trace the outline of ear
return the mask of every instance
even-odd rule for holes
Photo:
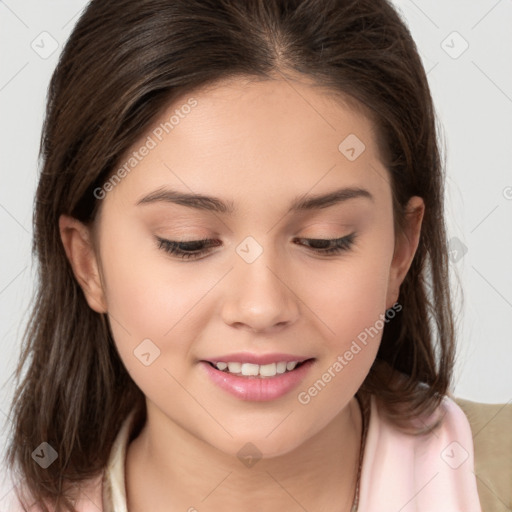
[[[394,252],[390,270],[386,303],[386,308],[389,309],[398,300],[400,287],[407,274],[417,249],[420,237],[422,223],[425,207],[423,199],[417,196],[410,197],[405,209],[405,224],[403,232],[397,233]]]
[[[84,293],[86,299],[91,309],[99,313],[105,313],[107,309],[104,291],[99,271],[99,266],[94,249],[91,229],[87,226],[73,217],[64,214],[59,217],[59,227],[61,239],[68,259],[70,263],[75,276]]]

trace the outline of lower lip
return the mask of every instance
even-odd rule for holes
[[[239,376],[215,369],[210,363],[203,361],[200,362],[200,366],[204,368],[210,379],[222,389],[242,400],[253,401],[267,401],[276,399],[290,392],[302,382],[308,373],[315,359],[310,359],[294,370],[281,374],[277,374],[273,377]]]

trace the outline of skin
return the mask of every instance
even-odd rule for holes
[[[101,200],[100,214],[92,227],[64,215],[59,219],[62,241],[76,277],[92,310],[109,315],[115,342],[127,370],[146,397],[148,419],[140,434],[128,447],[126,463],[127,500],[129,512],[174,510],[231,511],[241,507],[246,511],[348,511],[353,498],[361,432],[361,412],[354,396],[376,357],[381,331],[306,405],[297,401],[298,392],[307,390],[346,351],[361,332],[370,327],[396,302],[399,290],[417,248],[424,207],[421,197],[411,197],[405,233],[394,233],[390,176],[380,160],[373,124],[363,114],[304,79],[296,80],[249,81],[235,78],[175,100],[155,123],[156,127],[192,96],[199,102],[154,149]],[[285,352],[317,358],[307,377],[296,389],[275,401],[257,402],[237,399],[211,383],[198,364],[201,359],[245,350],[258,353]],[[238,211],[232,215],[197,210],[166,202],[135,205],[141,197],[163,186],[182,191],[212,195],[234,203]],[[320,210],[286,214],[290,201],[300,194],[317,195],[348,186],[367,189],[374,199],[354,198]],[[182,260],[159,249],[154,235],[171,240],[192,241],[206,237],[222,242],[198,259]],[[303,239],[339,238],[355,231],[357,235],[349,250],[330,256],[317,255]],[[365,151],[352,162],[338,150],[339,143],[352,133],[365,143]],[[160,356],[149,366],[144,366],[132,352],[147,337],[160,349]],[[252,264],[241,258],[235,249],[249,235],[264,249]],[[249,441],[262,453],[262,459],[250,468],[241,463],[236,453]],[[151,129],[130,150],[137,150],[151,133]]]

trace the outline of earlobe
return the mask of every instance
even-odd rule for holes
[[[419,243],[420,236],[425,207],[423,199],[417,196],[413,196],[409,201],[406,207],[405,224],[404,231],[398,234],[390,270],[388,286],[388,294],[385,307],[390,308],[398,299],[400,286],[405,278],[411,265]]]
[[[73,217],[62,214],[59,219],[59,229],[61,238],[67,258],[71,266],[76,279],[83,291],[90,308],[99,313],[105,313],[107,310],[103,286],[99,270],[99,266],[93,244],[93,239],[90,228]]]

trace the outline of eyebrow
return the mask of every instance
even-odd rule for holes
[[[231,215],[237,211],[233,201],[224,201],[220,198],[198,194],[194,194],[184,193],[165,188],[160,188],[139,199],[136,204],[141,205],[161,202],[182,205],[190,208]],[[296,197],[292,202],[287,213],[315,210],[329,207],[356,198],[364,198],[374,201],[373,195],[366,189],[355,187],[345,187],[320,195],[308,195],[306,194]]]

